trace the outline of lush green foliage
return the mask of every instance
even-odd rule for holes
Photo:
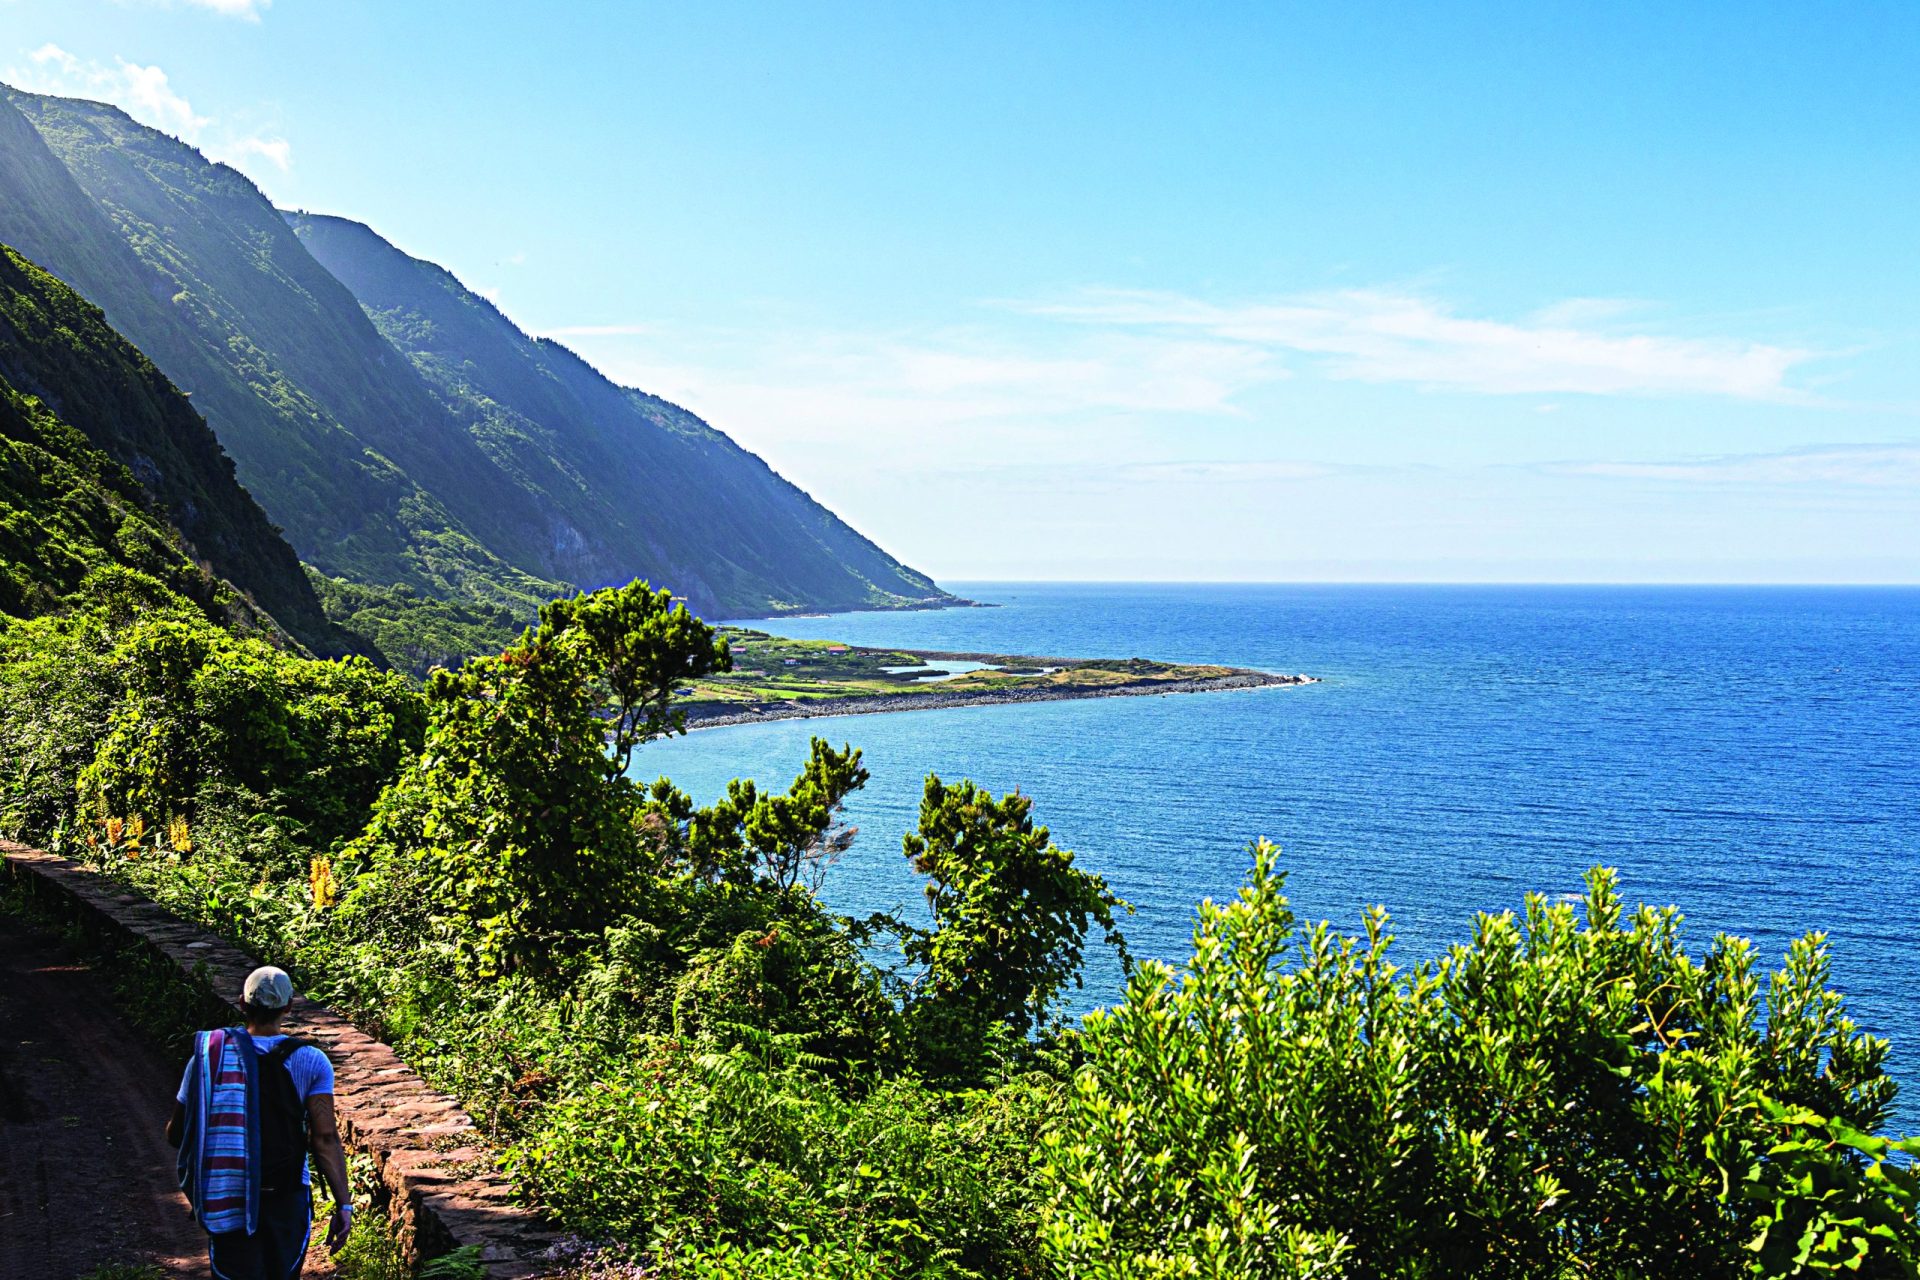
[[[317,662],[221,629],[152,579],[120,570],[93,575],[64,611],[0,631],[0,829],[86,845],[188,849],[206,824],[238,825],[256,858],[276,858],[281,868],[306,868],[295,843],[322,850],[360,830],[374,798],[419,743],[424,722],[420,696],[401,679],[359,658]]]
[[[964,780],[953,788],[932,776],[926,782],[917,831],[904,837],[904,854],[927,880],[926,893],[937,928],[908,938],[907,957],[925,966],[923,990],[913,1007],[935,1071],[975,1072],[969,1051],[987,1042],[987,1030],[998,1027],[1022,1038],[1045,1020],[1049,1009],[1067,983],[1079,984],[1086,933],[1096,922],[1125,959],[1126,951],[1114,923],[1114,908],[1123,906],[1100,878],[1074,868],[1072,853],[1052,844],[1048,829],[1033,825],[1030,799],[1017,793],[997,799]]]
[[[725,642],[663,593],[635,584],[545,606],[541,623],[518,647],[431,675],[426,694],[429,722],[424,749],[382,799],[355,854],[374,861],[402,856],[422,862],[434,923],[489,972],[547,966],[596,942],[602,932],[646,902],[653,866],[643,854],[639,791],[623,774],[633,747],[675,726],[667,707],[677,680],[726,665]]]
[[[471,600],[452,600],[429,595],[404,584],[379,587],[329,577],[309,567],[308,575],[328,619],[344,632],[363,641],[394,666],[422,678],[435,667],[455,668],[468,657],[504,650],[524,630],[526,615],[517,609]]]
[[[339,652],[352,645],[329,628],[290,548],[251,496],[236,481],[232,462],[184,395],[108,324],[100,311],[59,280],[9,249],[0,248],[0,379],[22,397],[30,398],[72,430],[42,443],[59,463],[96,474],[89,479],[121,496],[121,506],[152,506],[154,523],[174,528],[207,568],[194,570],[235,582],[297,638],[323,652]],[[108,480],[90,459],[102,454],[128,470],[144,492],[136,501],[126,471]],[[0,153],[7,152],[8,122],[32,131],[0,102]],[[31,186],[29,175],[10,171],[10,195],[17,180]],[[151,561],[133,566],[165,577]],[[188,585],[175,582],[175,589],[191,595]]]
[[[188,403],[135,351],[108,328],[99,312],[42,270],[0,245],[0,613],[27,618],[46,611],[96,569],[117,565],[147,574],[227,626],[272,631],[275,623],[215,573],[230,573],[258,589],[302,637],[321,644],[332,640],[291,553],[232,477],[231,466]],[[136,464],[152,486],[143,486],[121,461]],[[181,528],[191,528],[199,546],[182,537]]]
[[[139,572],[213,616],[270,628],[271,621],[251,612],[233,591],[190,559],[176,532],[150,509],[132,477],[34,399],[22,395],[0,378],[0,613],[23,618],[58,609],[60,598],[78,589],[90,573],[113,566]]]
[[[534,569],[547,531],[528,497],[494,465],[374,330],[345,288],[305,252],[270,203],[240,173],[101,104],[7,91],[0,105],[0,152],[12,178],[0,221],[0,240],[7,240],[113,314],[116,326],[181,387],[188,388],[234,460],[241,479],[303,557],[329,573],[375,583],[404,582],[425,593],[515,608],[524,619],[561,584]],[[318,616],[296,563],[285,568]]]
[[[1295,926],[1271,846],[1258,845],[1251,881],[1233,904],[1203,906],[1192,960],[1178,976],[1162,964],[1142,965],[1124,1003],[1087,1021],[1087,1064],[1047,1145],[1045,1248],[1065,1276],[1102,1280],[1143,1277],[1787,1275],[1867,1266],[1867,1274],[1912,1274],[1915,1242],[1913,1173],[1885,1162],[1886,1147],[1862,1136],[1883,1122],[1894,1088],[1881,1069],[1886,1043],[1859,1034],[1827,985],[1826,949],[1817,935],[1796,943],[1762,1001],[1747,943],[1721,937],[1698,963],[1678,943],[1678,913],[1641,908],[1626,921],[1610,873],[1592,873],[1582,924],[1570,905],[1529,898],[1524,916],[1482,915],[1475,938],[1433,964],[1400,971],[1388,960],[1387,916],[1376,909],[1359,939]]]
[[[1237,902],[1204,905],[1188,965],[1141,965],[1122,1004],[1069,1031],[1055,1019],[1095,927],[1114,940],[1116,898],[1033,822],[1029,799],[931,779],[907,855],[927,877],[932,927],[827,912],[811,892],[812,874],[847,844],[840,806],[867,778],[858,752],[817,742],[789,790],[772,794],[742,780],[705,808],[665,780],[636,786],[621,761],[675,725],[667,699],[680,681],[728,662],[717,634],[643,583],[554,605],[514,646],[435,677],[424,695],[361,662],[316,662],[221,632],[158,583],[117,571],[48,616],[0,635],[0,784],[9,830],[55,843],[293,970],[304,988],[351,1011],[481,1118],[522,1187],[572,1227],[623,1247],[580,1265],[580,1277],[1056,1277],[1066,1280],[1343,1276],[1915,1275],[1915,1145],[1876,1137],[1892,1097],[1882,1043],[1857,1033],[1828,982],[1822,940],[1799,942],[1763,993],[1746,944],[1722,938],[1698,961],[1680,946],[1675,912],[1621,909],[1610,875],[1595,873],[1584,914],[1532,898],[1522,916],[1484,916],[1472,942],[1412,970],[1391,964],[1384,912],[1356,939],[1295,925],[1268,845]]]

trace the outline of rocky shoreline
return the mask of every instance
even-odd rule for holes
[[[1198,693],[1296,686],[1320,682],[1317,677],[1241,671],[1225,675],[1183,680],[1135,681],[1122,684],[1063,688],[1045,687],[922,693],[828,699],[812,702],[789,701],[757,704],[743,709],[712,705],[688,710],[687,729],[717,728],[790,719],[821,718],[975,706],[1133,696]]]

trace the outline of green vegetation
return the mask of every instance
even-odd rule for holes
[[[424,721],[419,695],[399,676],[380,671],[362,657],[318,662],[214,626],[197,610],[148,577],[124,572],[94,575],[57,613],[0,630],[0,714],[7,751],[0,765],[0,826],[73,845],[138,854],[191,852],[197,830],[224,829],[226,848],[264,869],[305,872],[304,848],[327,848],[364,827],[368,809],[404,758],[419,747]]]
[[[467,657],[503,650],[523,631],[525,619],[513,608],[471,601],[436,598],[403,584],[377,587],[329,577],[309,568],[311,582],[328,619],[344,631],[363,640],[393,665],[421,677],[435,667],[456,667]]]
[[[780,703],[808,704],[859,698],[896,698],[955,693],[994,693],[1024,690],[1086,695],[1119,686],[1206,680],[1243,673],[1224,666],[1162,663],[1141,659],[1077,659],[984,655],[959,655],[861,648],[829,641],[790,639],[747,627],[722,628],[736,660],[732,670],[684,682],[681,704],[692,721]]]
[[[1045,1248],[1070,1276],[1550,1276],[1915,1274],[1916,1174],[1887,1160],[1895,1145],[1867,1135],[1883,1124],[1895,1087],[1881,1070],[1887,1044],[1859,1034],[1829,989],[1826,948],[1818,934],[1795,943],[1762,999],[1747,943],[1722,936],[1697,963],[1679,946],[1674,909],[1624,912],[1609,871],[1590,873],[1582,922],[1571,905],[1530,896],[1523,916],[1482,915],[1472,942],[1408,971],[1390,963],[1387,914],[1375,909],[1361,938],[1295,926],[1272,847],[1262,843],[1237,902],[1202,905],[1193,958],[1179,974],[1160,964],[1141,965],[1122,1004],[1087,1020],[1084,1066],[1045,1145]]]
[[[232,465],[188,402],[149,362],[108,327],[99,311],[46,272],[0,245],[0,415],[9,453],[0,487],[5,509],[1,553],[12,583],[0,589],[0,610],[19,616],[74,588],[85,571],[112,563],[150,574],[209,610],[236,618],[259,611],[217,578],[235,581],[299,639],[326,653],[351,646],[327,624],[291,550],[233,476]]]
[[[949,1277],[1456,1277],[1916,1275],[1916,1142],[1878,1138],[1894,1093],[1882,1042],[1858,1033],[1828,982],[1823,940],[1801,940],[1763,990],[1746,943],[1722,938],[1697,960],[1679,946],[1676,912],[1622,907],[1609,873],[1593,873],[1584,910],[1531,897],[1523,913],[1482,916],[1473,941],[1411,969],[1394,965],[1384,911],[1353,938],[1293,920],[1273,849],[1261,843],[1237,901],[1202,906],[1189,963],[1140,965],[1122,1003],[1074,1028],[1058,1016],[1090,935],[1114,942],[1122,903],[1033,822],[1031,801],[932,778],[904,854],[927,879],[931,925],[835,915],[813,893],[819,870],[847,846],[840,804],[867,779],[858,751],[817,742],[801,776],[777,794],[742,780],[704,808],[666,781],[635,784],[622,764],[678,725],[674,689],[724,675],[738,648],[645,583],[554,603],[516,644],[413,687],[358,660],[313,661],[228,632],[145,581],[137,594],[102,584],[0,634],[0,827],[91,863],[294,971],[304,987],[354,1015],[480,1116],[524,1193],[608,1250],[582,1257],[578,1275]],[[370,1236],[364,1275],[392,1263]]]
[[[192,601],[211,616],[268,628],[273,625],[192,560],[173,529],[148,508],[146,497],[127,471],[87,444],[81,434],[49,412],[40,400],[22,395],[0,378],[0,613],[26,618],[51,608],[95,573],[116,568],[152,578],[157,589]]]
[[[6,91],[0,106],[0,154],[20,180],[19,197],[0,210],[0,235],[112,313],[115,325],[194,399],[237,464],[238,475],[304,558],[332,575],[376,583],[403,582],[429,594],[515,607],[526,617],[561,584],[538,573],[538,518],[528,497],[495,469],[367,322],[349,293],[302,249],[264,197],[239,173],[105,105]]]

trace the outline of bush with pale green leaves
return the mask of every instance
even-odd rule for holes
[[[1920,1142],[1874,1139],[1894,1095],[1882,1041],[1859,1033],[1828,984],[1828,954],[1819,934],[1796,943],[1762,992],[1747,942],[1721,937],[1696,961],[1681,946],[1674,909],[1623,912],[1611,872],[1591,872],[1584,911],[1530,896],[1523,914],[1481,915],[1473,940],[1431,963],[1396,968],[1384,911],[1370,913],[1358,938],[1295,922],[1271,845],[1258,844],[1249,881],[1234,902],[1202,905],[1192,958],[1182,970],[1142,965],[1122,1003],[1087,1020],[1082,1067],[1048,1137],[1039,1179],[1048,1196],[1041,1239],[1059,1275],[1074,1280],[1169,1278],[1444,1277],[1914,1275],[1916,1178],[1895,1153],[1920,1154]]]

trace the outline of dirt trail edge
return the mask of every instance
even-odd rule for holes
[[[107,980],[55,937],[32,928],[17,916],[0,915],[0,1276],[10,1280],[69,1280],[108,1263],[153,1263],[171,1277],[205,1276],[204,1238],[175,1186],[174,1153],[162,1135],[183,1064],[163,1054],[116,1012]]]

